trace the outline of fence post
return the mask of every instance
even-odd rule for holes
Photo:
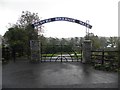
[[[102,52],[102,66],[104,63],[104,49]]]

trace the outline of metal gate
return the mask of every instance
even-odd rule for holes
[[[73,50],[72,46],[68,45],[61,45],[63,44],[59,45],[42,45],[41,43],[41,48],[40,52],[41,50],[40,57],[41,55],[40,59],[41,57],[41,62],[58,62],[56,61],[61,62],[70,62],[68,61],[74,62],[74,61],[78,62],[82,62],[82,45],[74,45],[74,49]]]

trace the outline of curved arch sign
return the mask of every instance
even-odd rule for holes
[[[90,29],[93,27],[91,25],[87,23],[76,19],[65,17],[55,17],[53,18],[45,19],[38,22],[36,22],[33,24],[32,25],[33,28],[40,25],[51,22],[58,21],[66,21],[76,23],[84,26]]]

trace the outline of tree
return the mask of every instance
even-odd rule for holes
[[[100,42],[100,49],[106,49],[107,47],[107,39],[105,37],[101,37],[99,38]]]
[[[92,49],[97,50],[95,49],[100,49],[100,41],[98,36],[96,34],[96,37],[93,33],[93,35],[89,36],[89,38],[92,42]]]
[[[36,22],[40,21],[38,14],[39,13],[32,13],[28,11],[22,11],[22,13],[16,24],[18,26],[22,28],[25,28],[29,25]]]
[[[17,45],[17,47],[26,49],[26,52],[29,57],[30,54],[30,40],[38,40],[38,32],[41,32],[41,27],[42,27],[41,25],[35,28],[34,29],[31,25],[35,22],[36,22],[40,21],[39,17],[37,13],[32,13],[28,11],[23,11],[21,16],[20,17],[17,21],[18,22],[10,27],[8,32],[6,32],[4,36],[8,39],[8,42],[11,47],[16,47]]]
[[[25,48],[27,45],[26,41],[28,38],[26,35],[26,33],[23,29],[19,28],[17,26],[13,28],[9,28],[7,32],[5,33],[4,37],[7,41],[8,44],[11,49],[15,49],[15,51],[21,55],[21,53],[22,55],[25,50],[24,46]]]
[[[38,39],[38,33],[42,32],[43,28],[42,29],[42,25],[40,25],[34,28],[31,26],[33,23],[40,21],[40,19],[38,15],[38,13],[32,13],[28,11],[23,11],[21,16],[17,22],[16,25],[21,28],[22,28],[27,32],[29,39],[36,39],[34,40]]]

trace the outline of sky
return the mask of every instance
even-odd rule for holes
[[[118,36],[118,1],[120,0],[0,0],[0,21],[0,34],[3,35],[7,31],[10,26],[10,24],[15,24],[19,18],[22,13],[22,11],[28,11],[36,13],[38,13],[38,14],[41,19],[42,20],[54,17],[68,17],[80,20],[84,22],[86,22],[86,20],[89,20],[89,24],[93,26],[92,29],[89,30],[90,33],[94,33],[95,35],[102,36],[110,37],[111,36]],[[44,33],[42,33],[44,36],[49,37],[65,38],[70,37],[84,37],[86,34],[86,27],[83,26],[75,23],[63,21],[55,21],[57,22],[52,22],[44,24]]]

